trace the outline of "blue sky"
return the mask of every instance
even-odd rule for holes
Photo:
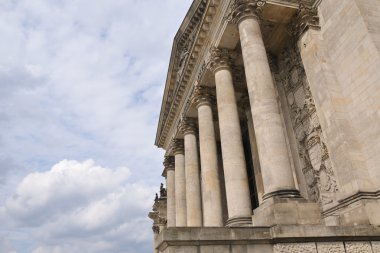
[[[192,1],[186,0],[0,0],[0,223],[0,252],[9,253],[147,253],[152,251],[151,221],[146,217],[161,180],[163,152],[153,145],[173,38]]]

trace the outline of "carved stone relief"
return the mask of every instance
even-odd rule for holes
[[[336,201],[335,194],[338,190],[337,184],[327,148],[317,114],[314,102],[300,57],[296,48],[292,46],[285,49],[278,58],[278,73],[275,75],[277,83],[284,89],[288,104],[294,132],[298,142],[298,150],[303,173],[308,187],[308,191],[309,199],[321,203],[322,209],[326,209]]]
[[[274,245],[274,253],[317,253],[317,251],[315,243],[282,243]]]
[[[371,244],[368,242],[347,242],[345,243],[346,251],[348,253],[372,253],[372,251]]]
[[[317,247],[318,253],[345,253],[345,249],[343,243],[341,242],[320,242],[322,243],[317,243]]]

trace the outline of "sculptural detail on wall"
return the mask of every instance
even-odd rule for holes
[[[276,76],[276,81],[281,84],[285,92],[295,135],[298,142],[298,149],[302,170],[307,184],[309,198],[314,201],[321,203],[322,209],[326,209],[330,205],[335,202],[335,194],[338,190],[337,184],[327,148],[317,114],[314,102],[302,63],[297,49],[293,47],[288,47],[283,52],[278,59],[278,66],[279,72]]]

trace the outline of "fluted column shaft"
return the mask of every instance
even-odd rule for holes
[[[197,95],[195,96],[194,101],[197,105],[198,115],[199,134],[201,166],[202,184],[203,215],[203,225],[206,227],[223,227],[223,222],[222,201],[219,174],[217,152],[215,133],[210,94],[205,88],[198,87],[196,90]]]
[[[183,145],[183,140],[175,140],[174,144],[175,166],[175,191],[176,213],[176,227],[187,227],[186,192],[185,168],[185,161]]]
[[[213,69],[215,76],[219,122],[224,170],[227,201],[229,219],[227,223],[232,226],[251,222],[250,217],[252,213],[247,173],[239,118],[233,83],[232,75],[230,67],[226,62],[228,57],[226,52],[222,52],[218,49],[215,49],[212,54],[213,62]]]
[[[187,217],[187,227],[202,227],[202,207],[201,200],[200,177],[199,169],[198,148],[196,134],[196,128],[194,119],[185,118],[182,123],[181,129],[184,135],[185,162],[186,189],[186,195]]]
[[[265,193],[265,198],[277,195],[286,195],[291,196],[299,194],[295,186],[282,123],[274,85],[266,52],[260,28],[259,18],[262,2],[252,1],[257,2],[257,6],[241,1],[246,3],[238,4],[235,10],[235,17],[238,25],[241,43],[248,90],[250,101],[253,120],[255,127],[256,136]]]
[[[174,167],[175,169],[174,157],[170,156],[166,157],[165,156],[164,167],[165,165],[166,177],[167,199],[167,227],[175,227],[176,225],[176,216],[175,189],[175,172]]]

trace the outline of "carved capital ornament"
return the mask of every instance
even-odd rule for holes
[[[196,119],[194,118],[184,117],[183,119],[182,117],[180,128],[181,132],[185,135],[190,134],[195,134],[196,132]]]
[[[227,49],[223,48],[219,48],[213,47],[210,51],[211,55],[210,59],[209,66],[212,72],[215,73],[220,70],[223,69],[230,69],[232,65],[232,61],[231,52]]]
[[[299,9],[296,16],[294,20],[291,24],[291,28],[290,29],[293,36],[297,39],[299,39],[304,33],[310,29],[320,30],[318,11],[316,7],[309,6],[301,2],[299,6]]]
[[[175,160],[173,156],[165,156],[163,164],[166,171],[169,170],[174,170],[175,166]]]
[[[228,21],[235,24],[239,24],[243,19],[248,18],[254,18],[258,20],[262,19],[261,18],[262,9],[266,2],[266,0],[235,0],[231,6],[231,10],[227,18]]]
[[[196,86],[192,97],[192,103],[194,103],[197,109],[201,106],[203,105],[207,105],[212,106],[214,102],[215,98],[213,96],[211,92],[211,88],[210,87],[202,86]]]
[[[174,155],[180,154],[184,154],[184,140],[182,139],[173,139],[171,145],[172,153],[173,151]]]

